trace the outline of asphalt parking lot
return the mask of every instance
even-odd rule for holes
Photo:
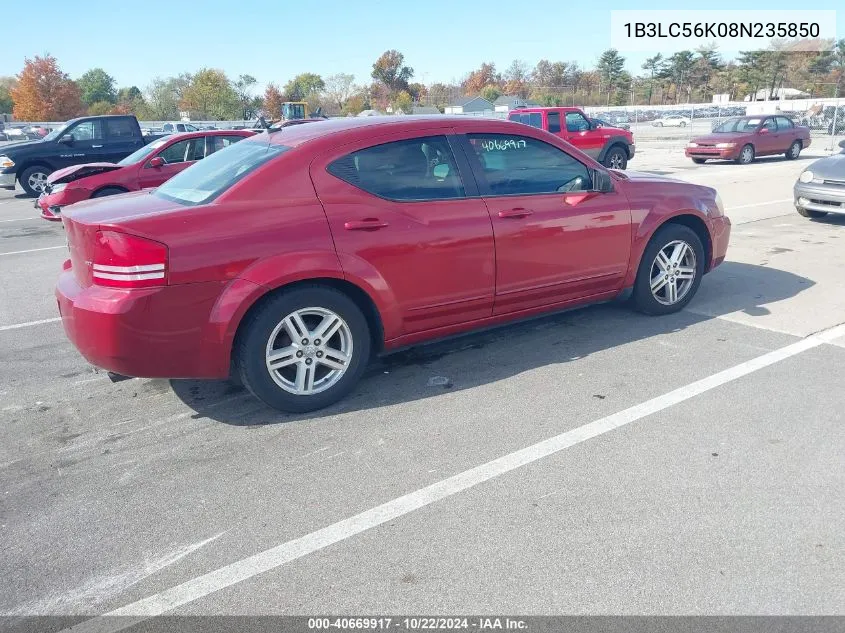
[[[439,614],[466,613],[561,614],[838,614],[845,613],[843,419],[845,408],[845,217],[811,221],[796,214],[790,192],[802,165],[825,154],[814,146],[797,161],[762,159],[751,165],[713,164],[697,166],[657,142],[641,144],[630,167],[717,187],[734,225],[727,262],[707,277],[687,310],[669,317],[646,317],[612,304],[584,309],[396,354],[376,362],[351,398],[317,414],[290,416],[272,411],[234,385],[223,382],[132,380],[115,383],[86,363],[63,336],[52,291],[66,253],[62,226],[41,221],[21,193],[0,192],[0,568],[0,613],[10,616],[124,614]]]

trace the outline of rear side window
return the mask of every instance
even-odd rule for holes
[[[135,128],[130,119],[122,118],[118,118],[116,119],[105,119],[106,135],[110,138],[122,139],[135,137]]]
[[[541,113],[533,112],[535,113],[514,113],[509,116],[509,120],[525,124],[540,129],[542,128],[542,117]]]
[[[547,114],[548,120],[548,131],[554,133],[558,133],[561,131],[560,112],[550,112]]]
[[[463,198],[466,194],[452,153],[445,136],[435,136],[410,139],[379,145],[356,151],[334,161],[328,167],[328,172],[338,178],[373,195],[392,200],[411,201]]]
[[[219,136],[215,135],[206,137],[206,156],[216,152],[243,139],[245,137],[235,136]]]
[[[162,151],[159,156],[165,160],[167,164],[196,161],[203,158],[204,148],[203,138],[189,139],[175,143]]]
[[[793,122],[787,118],[779,115],[776,119],[778,126],[778,130],[784,130],[789,129],[794,127]]]

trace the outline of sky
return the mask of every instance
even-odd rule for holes
[[[415,69],[414,81],[425,83],[456,81],[485,61],[493,61],[501,72],[516,58],[533,65],[540,59],[576,61],[583,67],[592,67],[603,50],[610,47],[610,10],[677,9],[679,3],[641,0],[593,2],[557,0],[487,0],[318,0],[314,2],[187,0],[177,3],[161,0],[116,5],[99,0],[68,4],[67,0],[41,0],[37,14],[48,16],[48,22],[0,31],[0,76],[18,74],[27,58],[48,53],[56,57],[62,70],[75,79],[92,67],[102,67],[116,79],[118,86],[136,85],[143,89],[156,76],[165,77],[206,67],[220,68],[232,78],[249,73],[258,79],[260,90],[271,81],[281,85],[300,72],[313,72],[325,76],[341,72],[354,74],[357,83],[369,83],[373,63],[384,50],[397,49],[405,55],[405,63]],[[799,9],[797,3],[778,0],[740,3],[709,0],[706,9]],[[648,52],[623,53],[629,71],[637,74]],[[836,9],[839,2],[815,0],[810,9]],[[845,38],[845,9],[837,15],[837,36]]]

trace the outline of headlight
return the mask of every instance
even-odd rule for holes
[[[0,156],[0,168],[4,169],[14,167],[15,163],[11,159],[4,155]]]
[[[803,183],[811,183],[814,177],[813,172],[809,170],[806,170],[801,173],[799,177],[799,181]]]
[[[714,146],[717,148],[723,149],[732,148],[736,146],[736,143],[718,143]]]
[[[67,187],[67,183],[61,183],[59,184],[55,184],[51,185],[50,192],[51,193],[57,193],[63,190]]]
[[[692,147],[693,148],[698,147],[698,144],[694,142],[690,142],[689,144],[688,142],[688,147]]]

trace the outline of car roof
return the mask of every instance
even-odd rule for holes
[[[241,136],[246,137],[251,135],[249,130],[197,130],[199,131],[179,132],[160,137],[169,141],[176,140],[180,140],[208,136]]]
[[[315,124],[290,126],[270,132],[270,143],[294,147],[318,139],[330,139],[334,142],[352,141],[363,135],[371,136],[396,132],[411,132],[430,129],[455,127],[459,131],[486,130],[499,130],[506,133],[524,129],[522,124],[491,117],[475,117],[439,115],[406,115],[396,116],[350,117],[321,121]],[[264,134],[259,134],[254,138],[262,139]]]

